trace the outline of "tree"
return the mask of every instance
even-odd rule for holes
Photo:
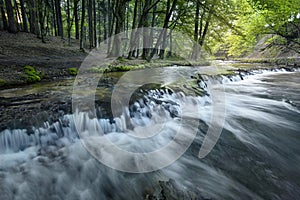
[[[168,0],[167,3],[167,8],[165,12],[165,17],[163,25],[163,29],[160,34],[157,40],[155,47],[151,52],[150,57],[149,56],[148,60],[151,60],[155,54],[157,49],[158,49],[159,45],[161,45],[161,41],[162,43],[162,47],[159,55],[162,60],[164,57],[165,49],[166,45],[167,31],[169,21],[172,14],[175,9],[177,2],[177,0],[173,0],[172,6],[170,6],[171,4],[171,0]]]
[[[0,9],[3,26],[3,29],[6,30],[8,30],[8,24],[5,11],[4,8],[4,4],[3,0],[0,0]]]
[[[62,36],[60,37],[64,38],[63,24],[62,20],[61,5],[61,1],[59,0],[54,0],[55,2],[55,6],[56,20],[58,31],[58,36]]]
[[[71,27],[72,29],[71,24],[71,18],[70,14],[71,16],[70,9],[70,0],[67,0],[67,26],[68,42],[69,46],[71,43]]]
[[[82,14],[81,19],[81,23],[80,27],[81,25],[80,32],[81,30],[80,45],[80,49],[83,50],[84,48],[85,31],[84,22],[85,24],[85,2],[86,1],[82,0]]]
[[[250,1],[250,2],[256,12],[257,11],[264,18],[265,22],[265,32],[275,34],[282,37],[286,40],[287,44],[292,43],[296,44],[300,46],[300,40],[299,42],[300,34],[300,5],[299,0],[288,0],[284,1],[276,0],[260,0],[262,1],[255,0]]]
[[[88,0],[88,19],[89,35],[89,48],[92,49],[94,44],[93,39],[94,39],[93,32],[94,28],[93,30],[93,0]]]
[[[37,1],[38,3],[38,16],[39,26],[36,27],[39,28],[40,28],[37,35],[42,39],[42,42],[45,42],[45,38],[44,38],[46,33],[45,32],[45,18],[47,14],[46,15],[47,11],[47,8],[43,0],[39,0]]]
[[[30,28],[30,32],[34,34],[38,34],[38,30],[37,15],[37,11],[36,4],[35,0],[28,0],[29,12],[30,10],[29,18]]]
[[[121,39],[119,35],[117,34],[121,33],[121,32],[125,18],[126,5],[127,1],[128,0],[116,0],[116,4],[114,10],[114,14],[116,19],[115,30],[113,39],[113,47],[111,52],[110,55],[111,56],[115,57],[120,56],[121,44]]]
[[[6,9],[8,18],[8,31],[12,33],[16,33],[18,32],[17,25],[15,20],[15,16],[14,14],[12,5],[11,0],[5,0]]]
[[[24,32],[28,32],[28,28],[27,19],[25,7],[24,0],[20,0],[21,11],[22,15],[23,30]]]
[[[74,5],[73,12],[75,23],[75,38],[78,39],[79,39],[79,21],[78,8],[79,0],[74,0]]]

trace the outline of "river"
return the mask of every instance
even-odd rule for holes
[[[109,114],[100,114],[96,119],[83,112],[77,118],[70,114],[66,114],[57,122],[50,123],[44,122],[39,126],[33,128],[33,133],[28,135],[26,129],[6,129],[0,133],[0,199],[64,199],[146,199],[165,198],[169,194],[171,199],[287,199],[300,199],[300,71],[296,70],[292,72],[284,70],[257,70],[232,76],[203,76],[196,82],[191,76],[198,77],[199,69],[184,67],[162,68],[156,76],[164,80],[161,88],[146,87],[143,91],[137,90],[130,107],[124,107],[124,115],[116,116],[113,120]],[[100,154],[122,168],[144,169],[142,164],[127,160],[110,149],[112,145],[94,142],[106,136],[115,145],[127,151],[149,153],[168,145],[179,132],[186,139],[193,138],[191,144],[181,156],[169,165],[149,173],[131,173],[119,171],[105,165],[95,154]],[[199,159],[198,154],[214,115],[224,115],[224,121],[217,121],[223,128],[220,137],[211,152],[206,157]],[[115,88],[110,86],[116,83],[113,75],[109,75],[109,80],[113,80],[113,84],[107,82],[107,76],[98,84],[97,98],[107,98],[107,93]],[[101,127],[105,135],[95,136],[85,144],[75,124],[79,124],[88,132],[96,132]],[[224,91],[222,99],[224,110],[214,113],[214,99],[209,90]],[[58,90],[60,95],[71,96],[72,80],[60,85],[71,87],[65,92],[57,88],[57,83],[52,91]],[[143,139],[136,137],[146,130],[150,130],[155,133],[152,138]],[[161,163],[173,156],[173,151],[160,156]],[[0,93],[4,98],[14,94],[10,89]],[[30,93],[32,86],[21,88],[21,93]],[[88,148],[89,144],[103,145],[92,151]],[[161,193],[162,184],[164,182],[167,188]],[[182,107],[192,106],[187,113]],[[157,125],[161,125],[159,133],[155,132]],[[152,163],[161,164],[155,158]],[[47,85],[44,90],[52,90]],[[100,91],[106,91],[104,96]],[[179,139],[176,144],[181,145]],[[211,90],[205,89],[208,85]]]

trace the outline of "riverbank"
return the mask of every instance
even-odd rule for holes
[[[274,67],[278,66],[289,67],[300,67],[300,57],[280,57],[278,58],[235,58],[234,61],[242,63],[259,63],[263,64],[263,63],[274,66]]]
[[[38,82],[51,82],[61,80],[71,79],[76,76],[82,63],[87,56],[89,52],[80,51],[78,41],[71,39],[70,45],[67,40],[56,37],[47,37],[44,43],[33,34],[27,33],[10,34],[4,31],[0,31],[0,89],[4,89],[18,87]],[[197,62],[190,61],[178,58],[171,58],[163,60],[155,59],[150,62],[139,59],[131,59],[119,58],[114,60],[107,66],[91,67],[89,73],[119,72],[147,68],[152,68],[174,66],[206,66],[210,65],[218,66],[214,60],[209,61],[205,60]],[[245,58],[235,58],[233,62],[229,61],[231,67],[228,69],[220,69],[220,73],[227,74],[243,66],[243,70],[250,70],[257,67],[266,68],[286,67],[291,68],[300,66],[300,57],[287,57],[292,54],[282,53],[276,56],[282,55],[286,57],[263,58],[269,56],[267,47],[263,45],[258,45],[257,49],[249,56]],[[99,52],[107,48],[99,46]],[[259,63],[259,65],[251,65],[254,63]],[[283,49],[279,52],[285,52]]]
[[[82,63],[89,53],[89,49],[84,52],[79,49],[79,44],[77,40],[71,40],[70,45],[66,39],[62,39],[59,37],[46,37],[44,44],[43,42],[33,34],[20,32],[16,34],[11,34],[4,31],[0,31],[0,88],[11,88],[19,86],[26,85],[36,82],[49,82],[71,78],[75,76]],[[118,58],[107,66],[91,67],[90,73],[117,72],[145,68],[151,68],[171,66],[196,66],[209,65],[209,61],[191,62],[177,58],[172,58],[164,60],[156,59],[149,62],[139,59],[132,59]],[[98,50],[100,52],[108,48],[104,46],[100,46]],[[30,68],[29,74],[27,69],[28,69]]]
[[[250,63],[265,63],[269,65],[271,65],[275,67],[277,66],[292,67],[298,67],[300,66],[300,62],[299,45],[294,43],[285,44],[283,43],[279,43],[275,40],[278,36],[270,34],[268,34],[260,38],[253,50],[243,57],[241,58],[233,58],[231,59],[239,62]]]

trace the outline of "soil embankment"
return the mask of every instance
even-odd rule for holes
[[[3,85],[8,85],[23,84],[27,81],[21,76],[24,72],[23,67],[29,65],[44,74],[43,79],[50,80],[66,77],[72,75],[66,70],[69,68],[78,68],[81,64],[81,63],[88,54],[79,50],[78,41],[72,40],[70,46],[67,40],[64,40],[59,37],[48,37],[45,39],[46,43],[44,43],[35,35],[28,33],[23,33],[11,34],[0,30],[0,79]]]

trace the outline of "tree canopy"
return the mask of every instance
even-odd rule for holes
[[[122,32],[127,32],[132,29],[146,27],[158,27],[166,29],[159,34],[155,34],[147,29],[143,30],[143,38],[136,37],[140,34],[134,31],[126,36],[130,43],[130,52],[126,55],[120,55],[120,42],[123,38],[114,37],[106,42],[108,46],[108,55],[115,56],[121,56],[129,58],[139,58],[150,60],[155,56],[161,59],[172,56],[172,30],[180,31],[190,36],[196,43],[190,57],[198,60],[200,51],[204,49],[212,55],[222,55],[238,57],[243,56],[251,51],[259,39],[265,35],[274,35],[272,42],[278,45],[293,45],[299,52],[300,42],[300,0],[177,0],[59,0],[0,0],[0,29],[15,33],[21,31],[36,34],[44,43],[47,36],[58,36],[69,41],[73,39],[80,40],[80,49],[86,48],[91,49],[99,47],[100,42],[104,41],[112,36]]]

